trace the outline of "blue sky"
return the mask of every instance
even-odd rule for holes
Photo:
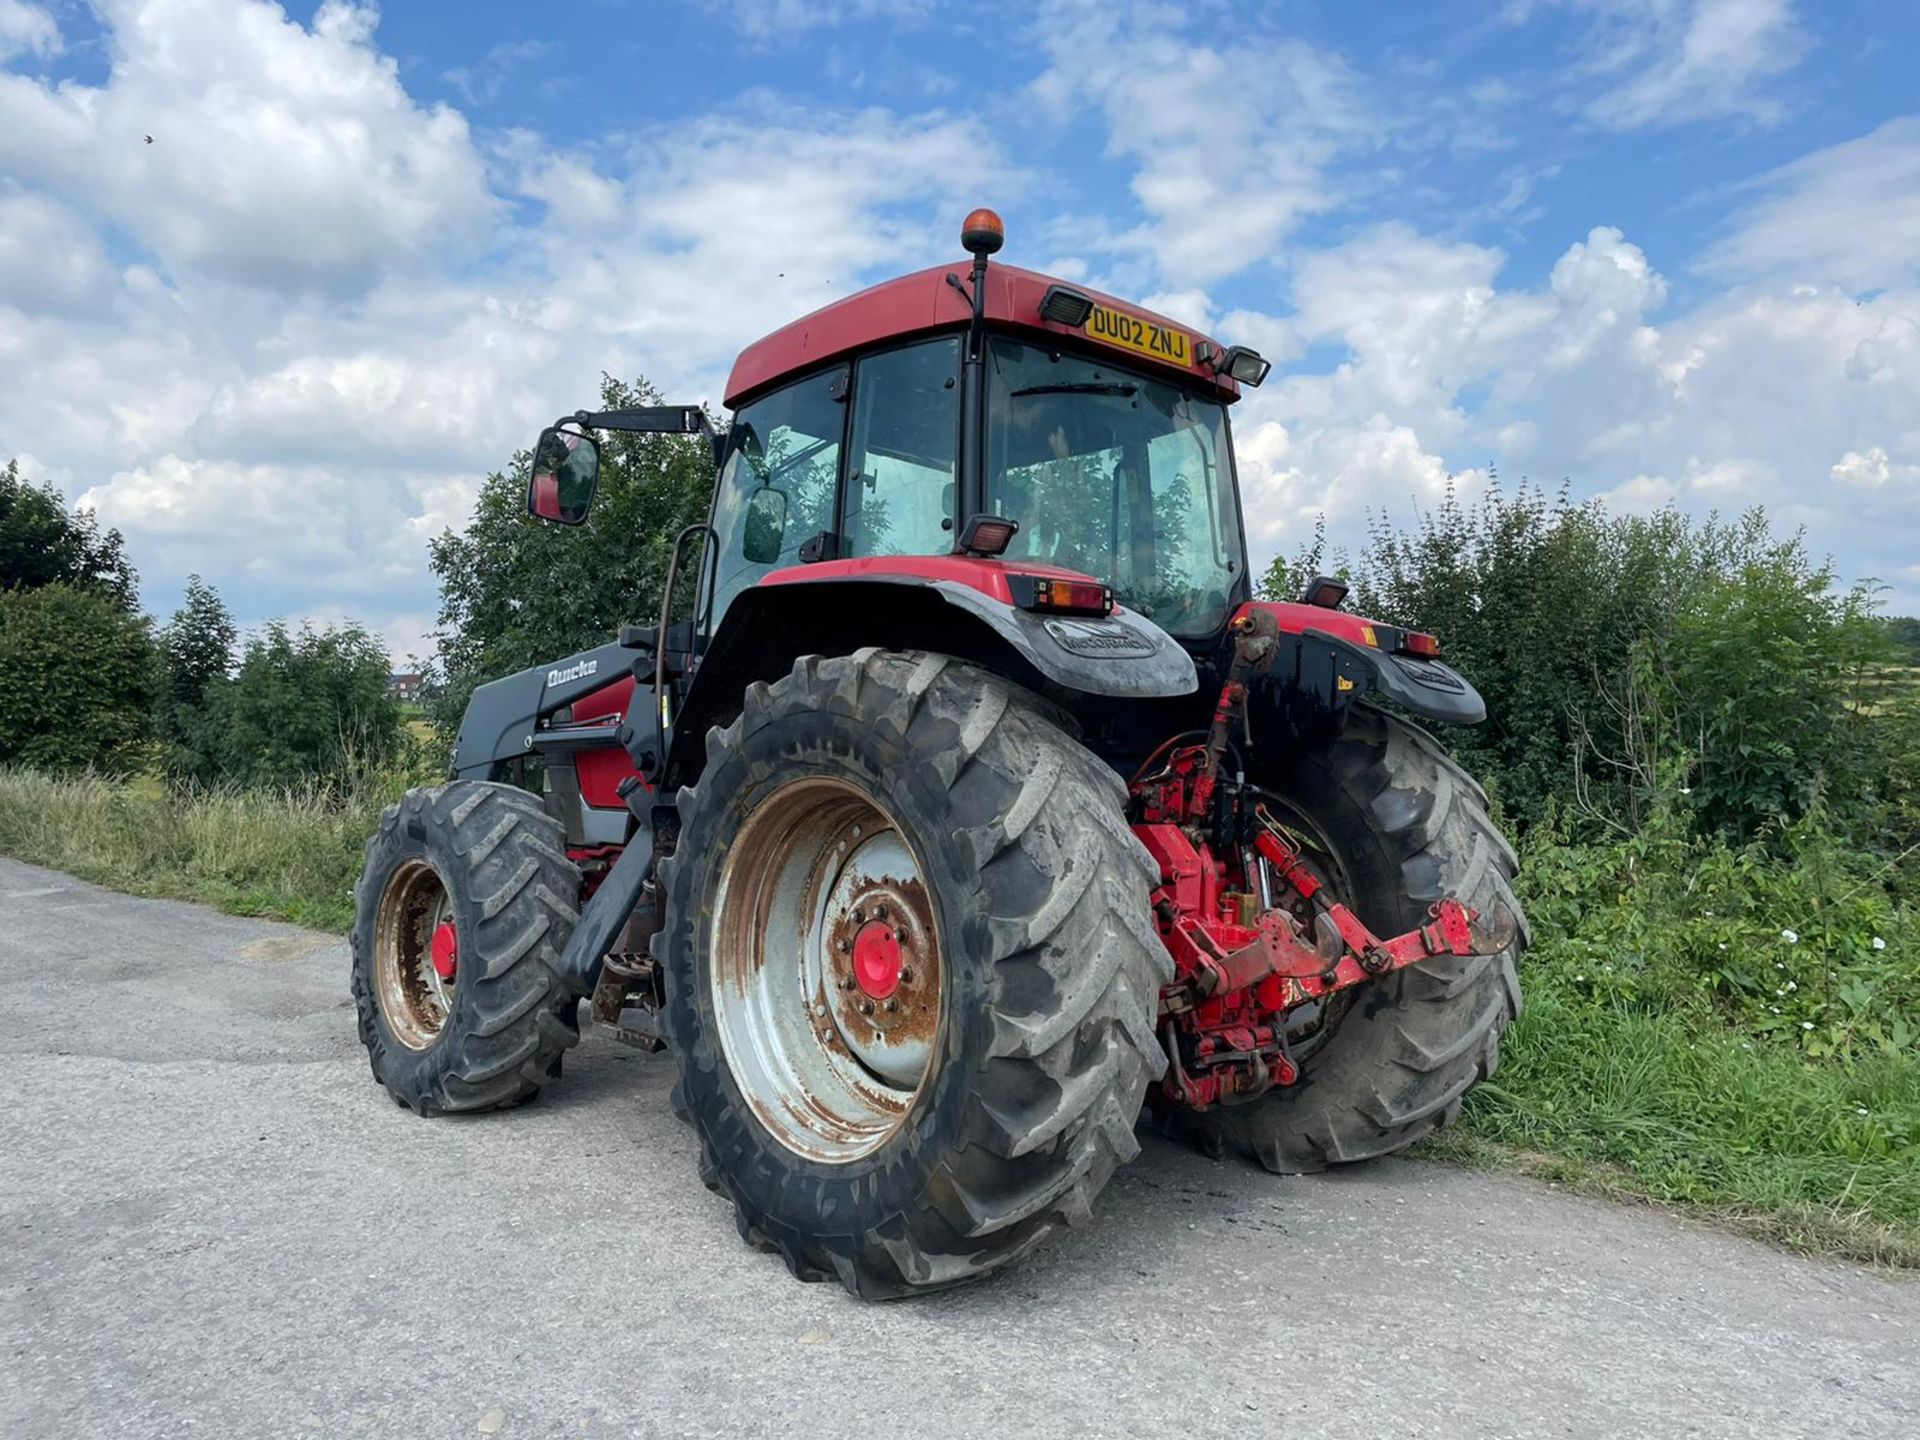
[[[731,354],[762,331],[886,274],[951,256],[964,210],[994,203],[1009,221],[1007,258],[1101,285],[1268,352],[1276,374],[1234,417],[1255,558],[1291,548],[1323,514],[1337,542],[1358,537],[1371,510],[1406,515],[1444,492],[1527,475],[1631,511],[1671,502],[1698,513],[1764,503],[1850,576],[1879,576],[1898,611],[1920,605],[1920,91],[1920,7],[1888,0],[1512,0],[1505,4],[938,4],[931,0],[718,0],[692,6],[272,3],[242,0],[0,0],[0,451],[125,530],[151,607],[165,614],[192,570],[215,582],[243,618],[364,619],[402,654],[422,648],[436,608],[424,541],[465,516],[479,480],[553,414],[585,401],[600,370],[651,377],[676,399],[716,399]]]

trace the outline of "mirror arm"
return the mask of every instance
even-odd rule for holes
[[[646,433],[704,434],[710,438],[716,434],[704,410],[697,406],[650,406],[595,412],[581,410],[563,418],[584,427]]]

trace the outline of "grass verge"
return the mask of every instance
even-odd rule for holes
[[[1907,1054],[1875,1054],[1847,1063],[1809,1061],[1789,1045],[1742,1037],[1703,1009],[1650,1009],[1563,986],[1550,971],[1527,974],[1528,1010],[1507,1037],[1498,1074],[1470,1095],[1460,1125],[1420,1147],[1423,1158],[1526,1173],[1586,1194],[1651,1202],[1683,1210],[1795,1250],[1902,1268],[1920,1268],[1920,1066]]]
[[[94,778],[53,778],[22,770],[0,770],[0,853],[132,894],[197,901],[236,914],[277,918],[343,934],[352,920],[352,888],[360,868],[362,848],[389,796],[383,792],[336,798],[317,791],[214,791],[172,795],[152,781]]]
[[[1589,977],[1596,948],[1627,963],[1636,943],[1611,931],[1606,917],[1545,903],[1535,906],[1536,940],[1526,963],[1527,1012],[1508,1035],[1499,1072],[1470,1095],[1460,1126],[1420,1147],[1426,1159],[1524,1172],[1584,1193],[1671,1206],[1797,1250],[1904,1268],[1920,1268],[1920,1058],[1903,1046],[1817,1059],[1786,1039],[1733,1025],[1709,998],[1671,981],[1630,990],[1597,990]],[[59,779],[0,769],[0,852],[135,894],[194,900],[238,914],[275,917],[338,933],[348,928],[363,843],[393,793],[369,791],[342,799],[317,792],[220,791],[178,796],[147,780]],[[1657,910],[1658,901],[1628,892],[1617,908],[1640,919]],[[1534,853],[1529,868],[1546,884],[1554,872],[1554,858]]]

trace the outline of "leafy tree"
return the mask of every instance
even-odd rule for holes
[[[120,767],[131,762],[145,734],[152,668],[150,635],[145,617],[130,613],[112,594],[56,582],[33,587],[0,590],[0,761],[56,771]]]
[[[101,531],[91,511],[68,511],[58,493],[48,486],[34,486],[20,477],[16,460],[10,460],[0,472],[0,590],[21,590],[56,584],[103,593],[129,613],[136,609],[136,574],[125,558],[122,536],[116,529]]]
[[[1882,622],[1889,639],[1896,648],[1904,664],[1920,667],[1920,617],[1897,616],[1884,618]]]
[[[206,779],[218,772],[219,729],[218,704],[229,681],[238,633],[229,611],[212,587],[195,574],[188,579],[184,603],[160,633],[155,732],[165,748],[163,764],[171,775]]]
[[[295,631],[276,621],[248,640],[235,679],[213,688],[207,712],[211,738],[194,779],[244,784],[291,785],[315,780],[337,789],[347,789],[356,779],[388,769],[404,750],[407,741],[398,705],[388,694],[389,658],[382,643],[356,625]]]
[[[604,641],[621,624],[655,617],[673,543],[683,526],[706,519],[713,483],[710,451],[699,437],[608,432],[602,439],[599,489],[586,525],[566,529],[530,519],[523,508],[531,454],[522,451],[484,482],[472,519],[463,533],[446,532],[430,544],[430,563],[441,584],[438,672],[428,700],[443,734],[454,730],[474,685]],[[642,379],[629,386],[607,376],[599,400],[605,409],[661,403],[658,393]]]

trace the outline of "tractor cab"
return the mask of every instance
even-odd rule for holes
[[[735,364],[726,393],[734,417],[712,514],[712,554],[700,614],[715,627],[741,592],[784,566],[877,557],[964,555],[1062,569],[1111,588],[1113,600],[1186,642],[1209,645],[1220,637],[1235,601],[1247,598],[1247,569],[1226,413],[1243,380],[1257,384],[1267,364],[1251,351],[1227,349],[1164,317],[1023,269],[985,264],[1003,236],[998,218],[981,210],[963,227],[974,270],[942,265],[882,284],[795,322],[749,347]]]

